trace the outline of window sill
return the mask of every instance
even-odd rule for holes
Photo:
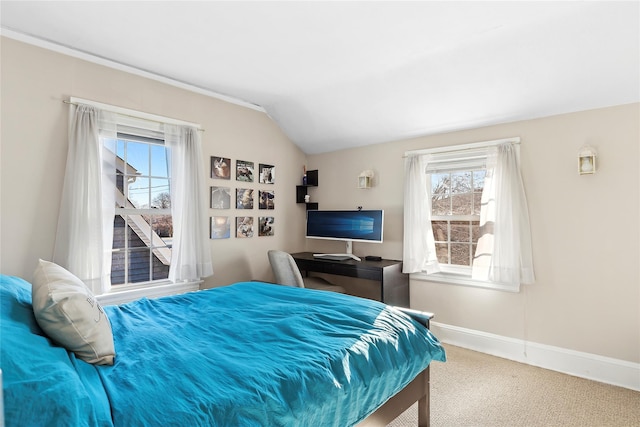
[[[472,279],[469,275],[452,273],[450,272],[440,272],[431,274],[421,273],[414,273],[410,274],[410,278],[413,280],[444,283],[456,285],[490,289],[517,293],[520,289],[519,285],[513,285],[477,280]]]
[[[184,293],[198,290],[202,281],[195,281],[175,283],[167,281],[156,284],[143,286],[130,286],[122,287],[120,286],[112,287],[111,291],[95,297],[102,305],[115,305],[128,302],[145,297],[148,298],[154,298],[171,295]]]

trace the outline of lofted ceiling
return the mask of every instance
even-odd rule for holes
[[[321,1],[254,2],[238,1],[101,2],[97,1],[1,1],[0,17],[3,35],[65,49],[114,66],[140,71],[265,111],[307,155],[406,138],[640,101],[640,2],[580,1],[507,2],[457,1]]]

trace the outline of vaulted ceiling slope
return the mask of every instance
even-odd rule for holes
[[[178,82],[255,105],[267,112],[304,152],[312,154],[442,132],[640,101],[640,10],[638,1],[542,2],[368,1],[280,2],[182,2],[117,2],[1,1],[2,35],[40,41]]]

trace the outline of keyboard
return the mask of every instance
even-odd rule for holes
[[[325,260],[342,261],[349,260],[353,259],[349,256],[345,255],[341,255],[321,254],[313,254],[314,258],[325,259]]]

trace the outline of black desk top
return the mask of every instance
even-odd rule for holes
[[[343,260],[336,260],[319,258],[313,257],[313,252],[300,252],[291,254],[294,259],[301,260],[335,264],[346,265],[351,265],[356,267],[373,268],[382,268],[403,262],[399,260],[392,260],[384,259],[380,261],[373,261],[365,260],[363,256],[361,262],[353,259]]]

